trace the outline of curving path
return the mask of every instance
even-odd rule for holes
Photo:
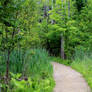
[[[80,73],[77,72],[71,68],[67,66],[54,62],[51,64],[53,64],[54,72],[54,78],[56,82],[56,86],[55,87],[54,92],[91,92],[89,87],[88,86],[88,85]]]

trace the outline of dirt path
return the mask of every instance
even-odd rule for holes
[[[56,86],[55,87],[54,92],[91,92],[89,87],[88,86],[86,82],[80,73],[77,72],[71,68],[67,66],[60,64],[59,64],[55,62],[51,63],[53,64],[54,70],[54,78],[56,82]]]

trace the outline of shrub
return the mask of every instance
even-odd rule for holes
[[[18,79],[21,77],[21,74],[16,74],[10,73],[13,75],[11,81],[10,80],[10,85],[8,87],[8,92],[51,92],[53,88],[54,85],[52,81],[53,81],[52,78],[44,79],[41,80],[37,79],[31,79],[30,76],[27,80],[21,79],[22,80]]]

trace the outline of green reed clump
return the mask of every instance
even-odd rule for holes
[[[52,72],[52,67],[50,63],[50,58],[49,60],[48,52],[46,50],[42,49],[29,49],[25,50],[25,51],[21,49],[20,50],[16,50],[16,49],[12,51],[10,55],[10,57],[9,68],[10,72],[17,73],[22,73],[20,72],[25,73],[23,72],[27,73],[28,72],[29,74],[29,71],[31,75],[39,73],[46,71],[47,72]],[[5,72],[6,66],[6,60],[7,56],[4,52],[4,54],[1,54],[0,59],[0,72]]]

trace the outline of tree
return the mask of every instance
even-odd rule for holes
[[[0,41],[0,46],[1,48],[0,49],[7,54],[6,67],[6,81],[8,84],[9,74],[9,69],[10,55],[14,48],[17,46],[21,39],[23,39],[25,31],[27,34],[30,30],[30,28],[34,21],[33,19],[30,19],[34,17],[34,15],[32,11],[34,11],[34,7],[33,9],[35,3],[33,2],[35,1],[29,0],[31,1],[27,0],[3,0],[1,1],[0,2],[0,27],[1,25],[0,35],[1,35],[0,39],[1,43]],[[28,23],[31,26],[29,27],[28,28]],[[31,2],[32,6],[29,5]],[[28,22],[25,21],[27,20]],[[29,20],[31,21],[28,21]],[[26,26],[23,26],[24,25]]]

